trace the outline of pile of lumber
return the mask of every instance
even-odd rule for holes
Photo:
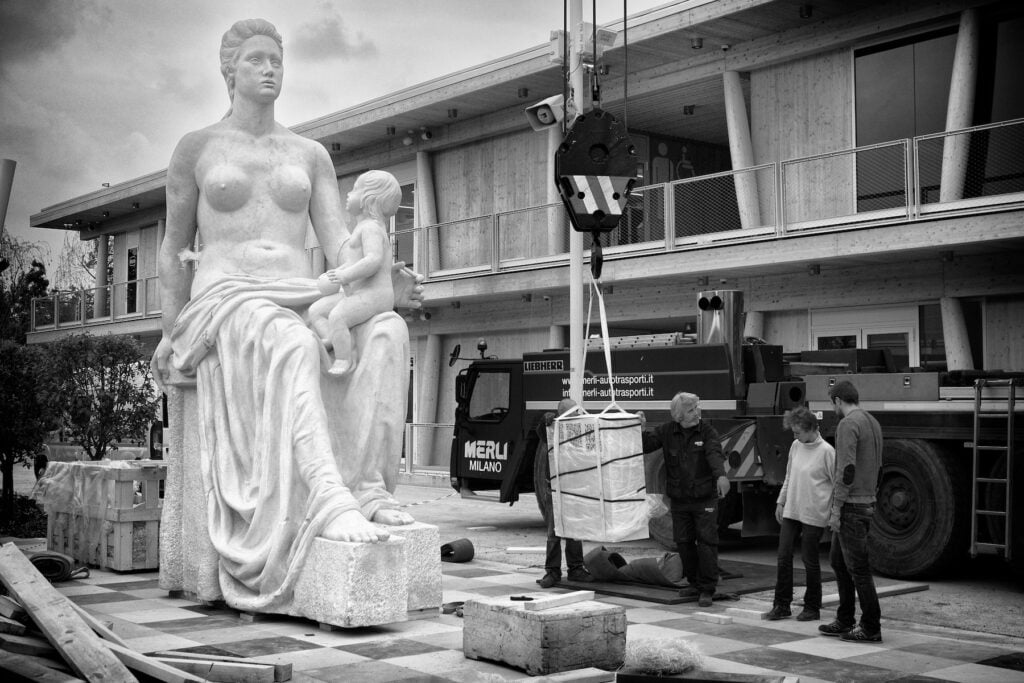
[[[128,682],[142,679],[179,683],[206,681],[268,683],[291,680],[291,664],[257,664],[246,659],[182,653],[165,652],[147,656],[133,650],[111,629],[57,591],[12,542],[0,547],[0,579],[9,594],[0,598],[0,671],[16,674],[18,679],[56,683],[79,681]]]

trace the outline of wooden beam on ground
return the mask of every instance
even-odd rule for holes
[[[242,663],[154,656],[151,659],[192,674],[199,676],[205,680],[226,683],[274,683],[274,670],[272,665],[250,662]]]
[[[25,624],[19,621],[0,616],[0,633],[3,633],[17,635],[23,635],[26,630]]]
[[[26,621],[28,618],[28,614],[20,604],[8,596],[4,595],[0,597],[0,616],[20,621]]]
[[[37,662],[37,658],[13,653],[0,651],[0,670],[16,674],[26,680],[37,681],[41,683],[84,683],[83,679],[77,678]]]
[[[524,602],[524,609],[531,611],[535,611],[542,610],[594,599],[595,595],[594,591],[581,590],[568,593],[535,599],[531,601]]]
[[[71,603],[73,607],[82,619],[98,636],[107,641],[115,643],[124,647],[129,647],[127,643],[119,636],[77,604]]]
[[[88,680],[101,680],[107,683],[137,680],[128,670],[104,645],[103,641],[81,620],[69,599],[57,591],[13,543],[8,543],[0,547],[0,580],[31,616],[37,626],[78,675]]]
[[[165,683],[201,683],[204,679],[168,665],[115,643],[107,643],[106,645],[115,656],[128,668]]]
[[[253,663],[252,661],[244,658],[219,655],[200,654],[191,652],[169,651],[152,652],[152,656],[164,658],[174,658],[241,663]],[[291,663],[266,663],[267,666],[273,666],[275,675],[274,681],[278,683],[285,681],[291,680],[292,676],[293,666]]]
[[[61,656],[57,649],[45,639],[32,636],[8,634],[0,634],[0,649],[4,650],[8,652],[54,658],[60,660]]]

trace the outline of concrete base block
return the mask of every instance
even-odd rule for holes
[[[466,657],[501,662],[523,670],[532,675],[543,675],[591,667],[613,670],[621,666],[624,659],[626,636],[626,622],[625,607],[589,600],[541,610],[526,610],[520,601],[513,602],[508,596],[465,601],[464,607],[463,650]]]
[[[315,539],[301,575],[295,585],[293,605],[290,614],[310,619],[319,623],[346,628],[386,624],[406,621],[409,579],[405,554],[405,539],[395,536],[385,542],[368,544],[331,541],[320,538]]]
[[[436,614],[442,603],[443,596],[439,530],[436,526],[418,522],[408,525],[387,527],[392,536],[404,539],[409,591],[407,608],[410,613],[418,614],[427,611]]]

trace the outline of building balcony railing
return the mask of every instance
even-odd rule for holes
[[[159,318],[161,314],[159,284],[157,276],[94,288],[71,291],[56,292],[47,297],[33,298],[31,310],[31,332],[78,327],[149,318]]]
[[[1010,121],[790,160],[637,188],[632,193],[617,228],[602,237],[605,260],[641,254],[690,250],[721,242],[739,243],[815,232],[845,230],[870,225],[897,225],[932,217],[1024,208],[1024,118]],[[568,221],[561,203],[515,209],[392,233],[394,254],[425,275],[428,282],[539,268],[568,262]],[[32,300],[32,332],[160,316],[159,283],[156,277],[60,294]],[[317,247],[307,253],[314,273],[323,270],[323,252]]]
[[[899,224],[937,216],[1024,207],[1024,119],[1009,121],[673,181],[634,189],[617,228],[601,238],[606,260],[642,253],[681,251],[725,241],[739,243],[813,232],[844,230],[871,225]],[[561,203],[512,210],[393,233],[393,245],[413,243],[413,267],[427,276],[427,282],[543,267],[568,262],[568,223]]]

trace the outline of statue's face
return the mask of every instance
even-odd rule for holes
[[[365,185],[360,178],[355,183],[352,189],[347,195],[346,210],[352,215],[356,215],[360,213],[362,209],[363,196],[365,191]]]
[[[266,36],[258,35],[248,39],[240,46],[235,63],[235,95],[263,101],[273,101],[280,93],[283,81],[283,60],[281,51],[274,40]]]

